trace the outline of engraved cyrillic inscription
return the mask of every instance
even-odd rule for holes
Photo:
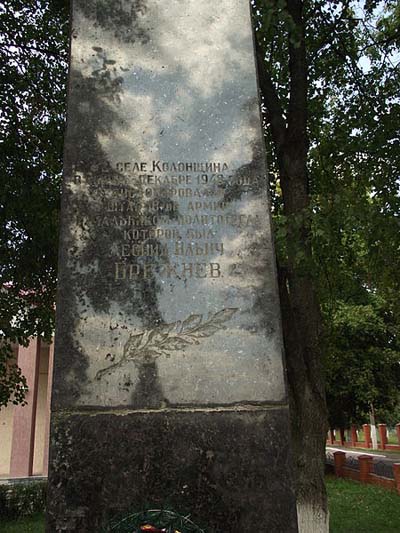
[[[109,249],[114,281],[134,281],[138,279],[149,279],[156,274],[161,278],[173,278],[186,281],[195,278],[199,279],[206,278],[219,279],[227,275],[241,275],[231,266],[224,270],[217,258],[225,254],[226,247],[222,236],[229,226],[238,231],[251,227],[255,229],[261,225],[257,214],[232,212],[228,201],[224,199],[226,189],[232,186],[233,180],[236,187],[245,189],[249,184],[249,178],[237,178],[230,172],[229,165],[224,162],[169,162],[154,160],[150,161],[122,161],[115,164],[117,176],[104,169],[93,174],[91,178],[100,199],[98,218],[98,227],[109,228],[110,234],[114,232],[113,240]],[[73,182],[78,186],[83,186],[82,176],[76,175]]]

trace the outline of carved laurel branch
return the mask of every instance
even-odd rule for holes
[[[226,308],[211,316],[206,320],[203,319],[203,315],[192,314],[182,322],[178,321],[173,323],[161,325],[153,329],[136,334],[131,333],[123,349],[123,354],[120,360],[103,369],[99,370],[96,375],[96,379],[100,380],[104,375],[110,373],[125,364],[129,361],[133,361],[140,364],[150,363],[162,355],[169,357],[172,351],[184,350],[190,345],[199,344],[201,339],[209,337],[213,335],[218,331],[226,328],[225,323],[231,319],[238,310],[238,308]]]

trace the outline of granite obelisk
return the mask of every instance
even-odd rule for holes
[[[73,0],[71,29],[71,53],[62,213],[48,504],[48,531],[100,532],[117,513],[167,507],[190,516],[207,531],[228,533],[259,531],[289,533],[297,531],[289,447],[288,408],[274,255],[271,234],[266,174],[249,0]]]

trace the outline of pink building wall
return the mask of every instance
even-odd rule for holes
[[[49,346],[37,339],[32,339],[28,347],[19,346],[15,348],[15,355],[22,372],[27,380],[29,390],[26,397],[27,405],[23,406],[16,406],[10,405],[0,410],[0,478],[9,478],[28,477],[32,475],[47,475],[48,449],[48,432],[50,409],[53,345]]]

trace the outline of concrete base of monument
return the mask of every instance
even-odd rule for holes
[[[48,513],[47,532],[101,532],[113,517],[125,513],[164,508],[171,509],[182,515],[190,515],[192,521],[208,533],[248,533],[256,531],[280,533],[297,533],[297,521],[288,444],[288,413],[286,408],[265,408],[256,407],[240,410],[179,410],[138,412],[118,411],[65,412],[53,415],[51,465],[49,475]]]

